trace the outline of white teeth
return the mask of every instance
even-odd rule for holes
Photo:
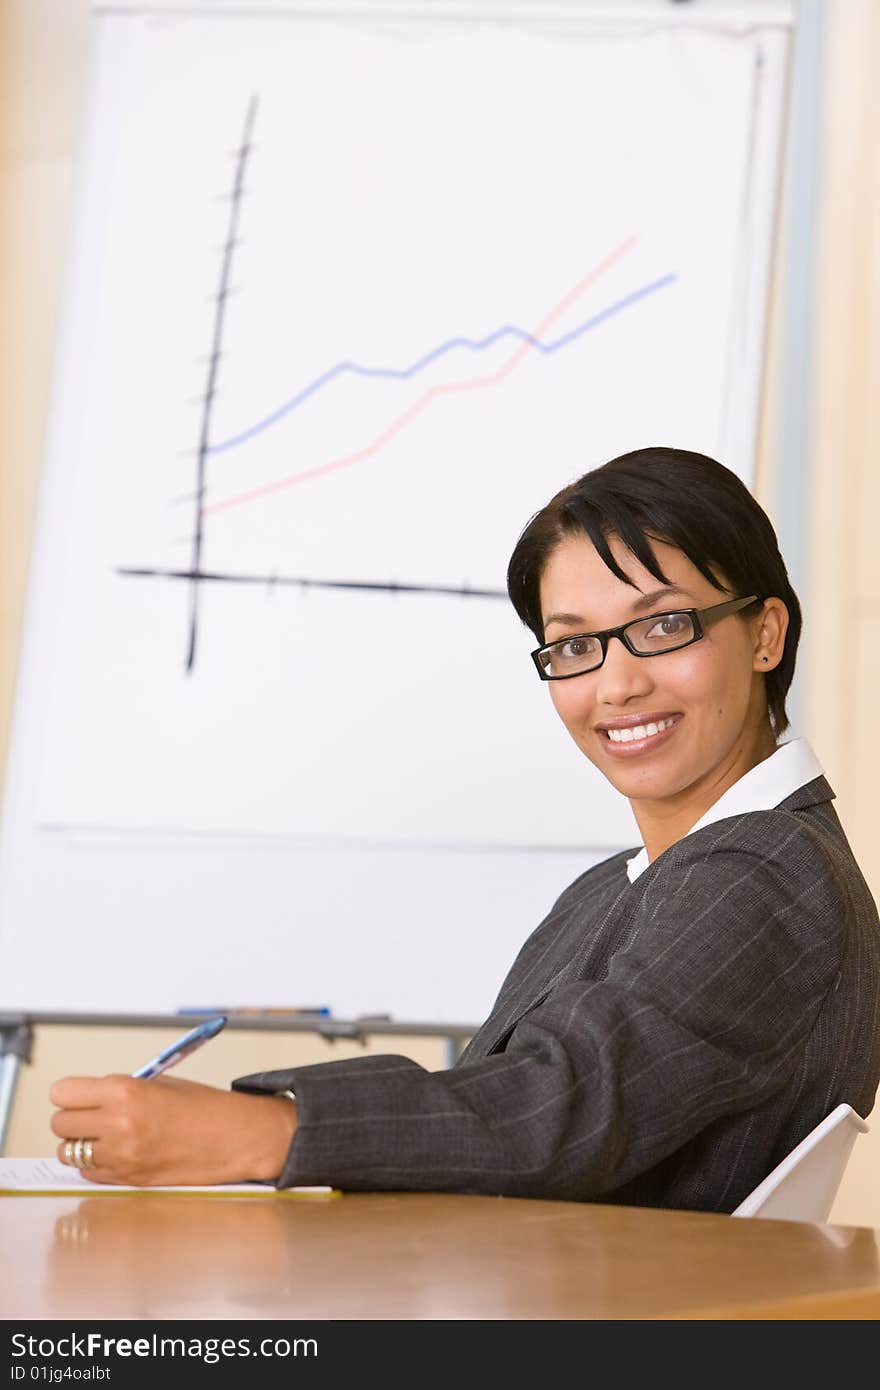
[[[672,718],[655,722],[651,721],[645,726],[639,725],[621,729],[611,729],[607,731],[611,741],[620,742],[627,742],[652,736],[668,728],[675,722]]]

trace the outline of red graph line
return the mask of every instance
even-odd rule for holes
[[[526,356],[534,350],[531,343],[524,341],[499,369],[488,375],[437,385],[426,390],[420,398],[365,447],[322,464],[205,506],[204,514],[213,514],[232,509],[294,485],[365,460],[373,456],[423,412],[432,401],[441,397],[494,386],[505,380]],[[531,333],[532,338],[540,338],[592,284],[635,244],[637,237],[631,236],[610,252],[553,307]]]

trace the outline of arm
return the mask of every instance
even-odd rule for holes
[[[289,1086],[297,1093],[299,1128],[280,1179],[283,1184],[325,1182],[354,1189],[413,1188],[587,1199],[607,1194],[655,1166],[721,1117],[761,1106],[782,1092],[800,1065],[806,1039],[838,971],[844,907],[842,894],[813,838],[795,817],[769,812],[721,823],[680,841],[659,860],[627,940],[600,979],[570,977],[519,1019],[503,1051],[440,1073],[429,1073],[403,1058],[373,1057],[242,1078],[234,1086],[254,1093]]]

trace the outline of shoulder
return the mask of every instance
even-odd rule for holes
[[[757,1006],[771,1019],[821,1001],[840,973],[851,919],[847,899],[829,856],[801,816],[777,809],[731,816],[684,837],[654,861],[633,887],[641,889],[625,949],[612,961],[609,978],[639,995],[647,993],[670,1009],[693,1018],[752,1017]]]
[[[837,872],[837,847],[821,817],[808,811],[796,811],[778,806],[774,809],[752,811],[723,818],[683,837],[656,859],[647,872],[658,869],[657,880],[677,890],[684,886],[682,871],[691,871],[702,865],[711,865],[711,871],[755,872],[763,877],[781,874],[786,878],[803,873],[811,877],[834,880]],[[858,871],[850,851],[849,857]]]
[[[788,936],[792,943],[821,938],[829,947],[839,940],[844,930],[848,900],[846,877],[848,863],[853,875],[861,876],[851,853],[843,864],[830,839],[803,813],[777,808],[726,817],[684,837],[659,856],[645,872],[643,906],[653,920],[716,922],[717,929],[736,938],[771,931],[778,941]]]

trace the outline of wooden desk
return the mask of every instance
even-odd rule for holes
[[[711,1215],[502,1198],[425,1194],[347,1194],[336,1198],[289,1199],[144,1195],[0,1198],[0,1248],[6,1273],[0,1284],[0,1314],[3,1318],[118,1319],[232,1318],[237,1319],[642,1319],[791,1317],[876,1318],[880,1313],[880,1253],[877,1233],[867,1228],[828,1227]]]

